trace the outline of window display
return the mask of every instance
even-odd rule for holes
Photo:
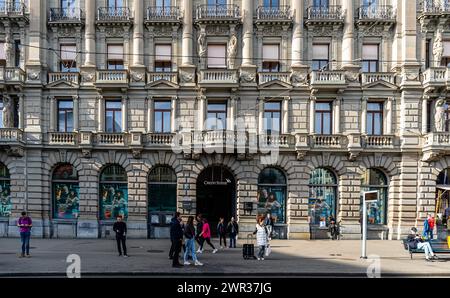
[[[309,184],[309,212],[310,224],[319,226],[325,228],[329,223],[331,218],[336,218],[336,209],[337,187],[337,181],[335,175],[329,170],[322,168],[314,170],[310,177]]]
[[[377,169],[368,169],[363,175],[361,179],[361,205],[362,203],[362,196],[364,192],[369,191],[378,191],[378,201],[368,204],[367,209],[367,218],[368,224],[382,225],[387,223],[386,217],[387,209],[388,187],[387,179],[384,173]],[[361,206],[361,215],[362,213],[362,204]]]
[[[127,177],[124,169],[117,165],[110,165],[103,170],[100,179],[100,185],[99,189],[100,193],[100,220],[113,220],[120,215],[124,218],[128,218],[128,190]]]
[[[275,168],[266,168],[260,173],[258,181],[258,198],[257,217],[265,217],[268,212],[271,216],[274,223],[286,223],[285,212],[286,214],[286,179],[283,173],[279,170]]]
[[[171,168],[165,167],[157,167],[151,171],[149,178],[149,211],[152,212],[162,211],[169,212],[176,212],[176,197],[177,179],[175,173]]]
[[[0,216],[4,217],[9,216],[11,215],[12,203],[11,204],[10,182],[10,175],[8,170],[5,165],[1,164],[0,165]]]
[[[79,214],[79,187],[77,174],[72,165],[68,164],[58,166],[53,172],[52,181],[53,214],[53,217],[59,219],[76,219]]]

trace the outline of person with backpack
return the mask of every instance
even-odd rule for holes
[[[31,257],[30,254],[30,240],[31,236],[32,220],[28,215],[27,217],[27,213],[25,211],[21,213],[21,217],[17,220],[17,225],[19,229],[22,247],[21,248],[21,253],[19,257],[21,258],[25,257],[25,252],[27,258]]]
[[[257,257],[258,260],[264,260],[265,251],[266,247],[268,244],[268,232],[266,227],[264,224],[264,219],[259,217],[257,225],[256,223],[256,228],[253,234],[256,234],[256,240],[257,244],[259,247],[259,251]]]
[[[239,229],[238,223],[236,222],[234,217],[231,217],[231,219],[227,226],[227,231],[229,235],[230,239],[229,244],[229,248],[236,248],[236,237],[238,233]]]
[[[226,238],[226,227],[224,222],[224,218],[222,217],[221,217],[217,226],[217,231],[219,238],[220,244],[220,248],[222,249],[227,247]],[[222,247],[222,239],[224,244]]]

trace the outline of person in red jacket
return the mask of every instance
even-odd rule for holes
[[[432,214],[428,214],[428,219],[427,217],[429,229],[428,230],[428,235],[427,235],[429,240],[432,240],[433,238],[433,232],[435,224],[435,218],[430,215]]]

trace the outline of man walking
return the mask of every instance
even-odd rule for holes
[[[228,223],[227,228],[227,232],[228,232],[230,237],[230,241],[229,248],[236,248],[236,236],[238,233],[238,225],[234,218],[235,217],[231,217],[231,221]]]
[[[174,217],[172,218],[170,226],[170,235],[172,243],[173,251],[173,257],[172,266],[178,268],[183,266],[179,261],[179,255],[181,251],[182,246],[183,232],[181,224],[181,214],[178,212],[176,212]]]
[[[21,253],[19,257],[21,258],[25,257],[25,253],[26,253],[26,257],[31,257],[29,252],[30,248],[30,239],[31,235],[32,221],[30,217],[28,217],[26,212],[25,211],[21,213],[21,217],[18,220],[17,225],[19,228],[20,235],[22,247],[21,248]]]
[[[126,238],[127,228],[126,223],[122,221],[122,217],[118,216],[116,221],[113,226],[113,230],[115,231],[116,235],[117,246],[119,254],[119,256],[122,256],[122,247],[123,249],[124,257],[128,257],[127,253],[126,242]]]

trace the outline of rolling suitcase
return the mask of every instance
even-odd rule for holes
[[[247,238],[247,242],[243,245],[243,258],[247,260],[248,259],[253,259],[257,258],[254,255],[254,247],[252,234],[248,234]]]

